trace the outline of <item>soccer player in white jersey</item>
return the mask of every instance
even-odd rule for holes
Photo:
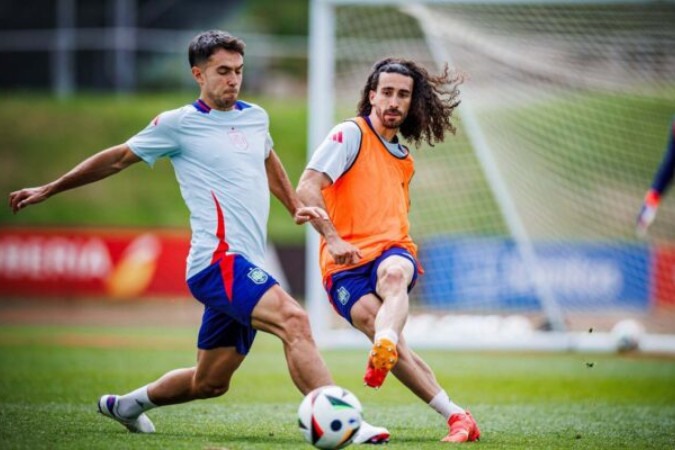
[[[160,114],[144,129],[125,143],[108,148],[90,157],[56,180],[45,185],[11,192],[8,203],[15,213],[27,206],[41,202],[60,192],[103,179],[141,161],[151,165],[160,157],[170,157],[184,199],[190,212],[192,239],[187,265],[187,283],[193,295],[205,308],[198,338],[197,366],[170,371],[158,379],[125,395],[103,395],[98,402],[99,412],[119,422],[132,432],[152,433],[156,429],[145,412],[156,407],[221,396],[228,390],[231,378],[250,350],[257,330],[272,333],[281,339],[292,380],[303,395],[320,386],[333,384],[332,378],[312,338],[307,314],[264,269],[264,260],[270,191],[280,200],[300,225],[313,218],[327,217],[321,208],[302,206],[272,145],[268,115],[261,107],[238,100],[244,64],[244,42],[222,31],[207,31],[196,36],[189,45],[189,61],[193,76],[200,88],[200,97],[192,104]],[[388,430],[364,423],[354,441],[360,443],[375,443],[389,440]]]

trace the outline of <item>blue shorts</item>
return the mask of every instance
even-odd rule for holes
[[[416,259],[406,250],[399,247],[394,247],[387,250],[374,260],[364,265],[332,274],[327,281],[324,286],[332,305],[336,312],[352,324],[351,315],[351,310],[354,304],[363,296],[372,293],[379,297],[376,292],[377,280],[377,271],[380,264],[389,256],[396,255],[404,257],[410,260],[413,264],[414,269],[413,278],[408,287],[408,293],[414,286],[418,277],[418,265]]]
[[[226,256],[188,279],[187,284],[193,296],[205,305],[204,312],[198,338],[198,349],[207,350],[222,347],[235,347],[238,353],[246,356],[252,345],[257,331],[251,326],[251,314],[260,299],[277,281],[263,270],[254,265],[241,255],[230,254]]]

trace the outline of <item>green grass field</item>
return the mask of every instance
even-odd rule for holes
[[[158,430],[155,435],[134,435],[97,413],[95,403],[102,393],[123,393],[150,381],[171,369],[194,364],[194,329],[189,327],[133,326],[14,325],[5,321],[0,331],[0,448],[15,449],[59,448],[78,449],[274,449],[307,448],[296,426],[296,410],[302,396],[293,388],[282,357],[280,344],[272,337],[260,335],[250,355],[232,381],[231,392],[220,398],[153,410],[150,414]],[[440,351],[419,352],[434,367],[439,380],[457,402],[470,408],[482,427],[481,448],[667,449],[675,446],[675,361],[671,358],[568,354],[457,353]],[[440,418],[391,378],[379,392],[364,389],[359,382],[364,365],[365,351],[324,351],[337,383],[355,392],[364,405],[366,420],[389,427],[393,437],[387,448],[414,449],[442,448],[438,441],[446,431]]]

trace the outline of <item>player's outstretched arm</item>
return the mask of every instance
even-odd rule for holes
[[[116,173],[141,160],[138,156],[133,153],[127,144],[121,144],[102,151],[86,159],[64,175],[53,181],[41,186],[23,189],[9,193],[9,206],[15,214],[20,210],[30,205],[39,203],[60,192],[71,189],[100,180]]]
[[[321,208],[304,206],[299,199],[281,162],[276,153],[272,150],[266,161],[266,169],[270,191],[279,199],[293,217],[297,224],[303,224],[313,219],[320,218],[328,219],[326,211]]]
[[[268,179],[269,188],[271,193],[280,200],[293,217],[296,210],[302,206],[293,189],[285,169],[281,161],[275,151],[271,150],[269,155],[265,162],[265,166]]]

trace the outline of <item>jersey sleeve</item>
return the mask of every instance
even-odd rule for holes
[[[333,182],[337,181],[351,166],[355,160],[359,151],[361,139],[361,131],[356,123],[349,121],[338,124],[335,126],[313,154],[306,168],[325,173]]]
[[[153,166],[157,159],[166,156],[172,156],[178,154],[180,150],[179,141],[177,137],[177,129],[180,116],[177,111],[169,111],[158,115],[147,127],[131,138],[126,142],[133,152],[149,165]]]
[[[270,133],[268,132],[266,136],[265,143],[265,159],[269,158],[270,153],[274,146],[274,143]]]

